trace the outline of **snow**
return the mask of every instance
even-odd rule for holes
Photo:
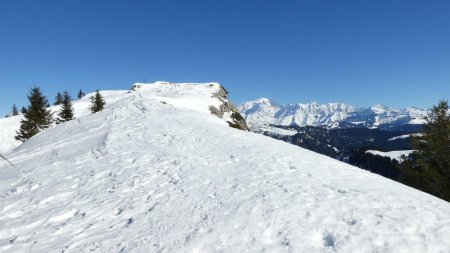
[[[378,155],[391,158],[396,160],[401,161],[403,160],[402,156],[407,156],[413,152],[413,150],[406,150],[394,151],[384,152],[376,150],[367,150],[366,153],[370,153],[376,155]]]
[[[291,136],[297,134],[298,132],[294,130],[278,128],[277,127],[265,126],[264,127],[260,127],[259,130],[262,131],[270,132],[278,135]]]
[[[414,134],[409,134],[397,136],[393,137],[387,140],[390,141],[391,141],[399,139],[403,139],[408,138],[412,135],[413,136],[419,136],[422,134],[420,133],[412,133]]]
[[[20,125],[20,120],[22,119],[22,115],[16,115],[18,116],[14,116],[6,118],[0,118],[0,154],[3,154],[17,146],[21,143],[15,139],[16,131],[19,129]]]
[[[86,115],[44,131],[13,150],[7,156],[17,167],[0,162],[0,251],[7,252],[288,252],[450,252],[450,204],[427,194],[322,155],[261,135],[231,128],[221,119],[212,115],[198,106],[216,102],[211,96],[219,87],[214,84],[170,84],[154,83],[132,92],[119,92],[106,95],[110,99],[105,110],[99,113]]]
[[[329,125],[347,118],[349,113],[354,112],[355,108],[342,103],[330,103],[321,105],[315,102],[313,102],[306,104],[292,104],[284,106],[280,105],[269,99],[265,98],[261,98],[256,100],[243,103],[239,108],[248,124],[254,127],[262,126],[267,124],[286,125],[284,126],[295,125],[302,126],[311,125],[318,126]]]
[[[333,103],[321,104],[314,102],[304,104],[300,103],[285,105],[280,105],[269,99],[265,98],[261,98],[256,100],[243,103],[239,108],[244,117],[249,125],[255,128],[269,124],[281,125],[288,126],[292,125],[303,126],[325,126],[328,128],[334,128],[339,127],[340,122],[365,125],[370,128],[377,128],[386,124],[396,125],[413,124],[424,124],[427,111],[412,107],[401,109],[390,108],[383,105],[376,105],[369,108],[357,108],[344,103]]]
[[[254,127],[262,126],[270,124],[276,124],[275,115],[282,107],[271,100],[266,98],[259,98],[258,100],[246,102],[238,108],[242,115],[245,119],[248,125]]]
[[[405,134],[407,135],[396,136],[389,139],[387,140],[390,141],[396,140],[399,139],[403,139],[408,138],[411,136],[409,134]]]
[[[0,118],[0,154],[5,154],[9,152],[13,149],[21,144],[21,142],[15,139],[16,133],[20,127],[20,122],[24,115],[20,114],[20,115],[7,118]],[[94,93],[90,93],[85,96],[79,100],[73,101],[74,117],[77,118],[88,115],[91,113],[89,109],[90,103],[90,97],[94,95]],[[130,91],[122,90],[117,90],[113,91],[102,91],[100,92],[105,99],[108,104],[113,103],[119,99],[123,99],[123,94],[127,93]],[[54,106],[54,105],[49,108],[53,112],[53,116],[56,120],[57,114],[60,110],[60,106]]]
[[[409,124],[425,124],[426,122],[427,121],[423,118],[415,118],[411,119],[408,123]]]

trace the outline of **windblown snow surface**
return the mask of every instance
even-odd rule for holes
[[[5,163],[0,163],[0,250],[6,252],[295,252],[450,252],[450,203],[376,175],[301,148],[257,134],[230,128],[225,121],[210,114],[207,106],[218,102],[210,95],[220,87],[216,84],[191,85],[158,83],[146,85],[134,92],[113,92],[115,97],[102,112],[81,117],[42,132],[8,154],[8,158],[15,164],[14,168]]]

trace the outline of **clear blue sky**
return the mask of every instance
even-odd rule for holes
[[[68,89],[74,96],[79,87],[88,92],[98,89],[128,89],[133,82],[164,80],[178,82],[197,82],[216,81],[222,83],[231,93],[232,100],[236,103],[261,97],[269,97],[281,103],[345,101],[358,107],[381,103],[394,107],[405,107],[411,105],[428,108],[442,98],[449,99],[450,93],[450,1],[446,0],[366,0],[229,1],[217,0],[194,1],[80,0],[35,1],[1,0],[0,7],[0,115],[7,113],[14,102],[19,106],[26,105],[26,95],[30,86],[39,85],[52,102],[56,91]]]

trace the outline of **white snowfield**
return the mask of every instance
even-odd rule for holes
[[[230,128],[225,121],[212,115],[203,107],[218,102],[210,95],[220,87],[215,83],[194,85],[154,83],[131,93],[117,92],[115,101],[108,103],[104,111],[62,124],[44,131],[9,153],[8,157],[17,167],[11,167],[6,162],[0,163],[0,251],[9,252],[313,252],[450,252],[450,203],[376,175],[316,153],[261,135]]]
[[[298,133],[296,130],[289,129],[285,129],[276,127],[268,126],[262,126],[258,129],[259,131],[268,132],[279,135],[290,136],[294,135]]]
[[[375,150],[367,150],[366,153],[370,153],[376,155],[387,157],[394,159],[398,161],[402,161],[403,160],[403,156],[407,156],[411,154],[414,150],[406,150],[390,151],[386,152]]]

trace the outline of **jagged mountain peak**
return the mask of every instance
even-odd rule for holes
[[[307,126],[305,125],[320,126],[325,126],[329,128],[339,127],[342,125],[348,126],[354,124],[361,126],[374,127],[378,127],[387,124],[419,124],[423,123],[423,119],[426,115],[426,111],[412,107],[400,110],[380,104],[375,105],[368,108],[357,108],[348,104],[339,102],[320,104],[316,102],[281,105],[273,103],[269,104],[257,100],[244,103],[239,108],[246,119],[249,125],[256,126],[269,124],[290,125]]]
[[[344,103],[338,102],[334,102],[322,104],[318,103],[318,102],[313,101],[309,103],[298,103],[299,107],[303,109],[313,109],[332,110],[343,110],[347,111],[350,110],[354,110],[353,106]]]
[[[275,101],[267,98],[259,98],[252,101],[244,102],[240,107],[248,109],[250,109],[254,107],[259,107],[257,108],[270,106],[273,107],[281,107]]]
[[[385,106],[386,105],[381,104],[377,104],[370,107],[370,109],[374,112],[378,114],[384,113],[385,112],[389,110],[390,110],[390,108]]]
[[[261,97],[263,98],[259,98],[254,101],[257,103],[272,104],[276,104],[274,101],[268,98]]]

